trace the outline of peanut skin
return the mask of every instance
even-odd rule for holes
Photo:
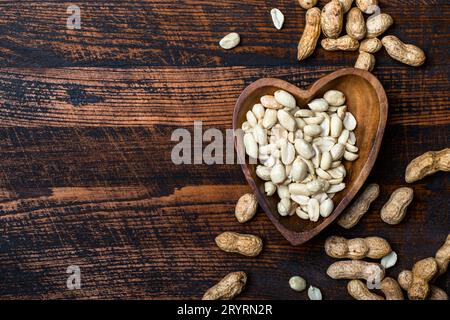
[[[318,0],[298,0],[299,3],[301,7],[305,9],[309,9],[313,7],[317,4]]]
[[[435,277],[438,272],[438,267],[437,263],[435,259],[430,257],[419,261],[415,263],[412,269],[412,277],[410,286],[407,291],[410,300],[424,300],[429,296],[430,292],[430,287],[429,282]]]
[[[238,253],[250,257],[254,257],[258,255],[262,250],[263,244],[261,238],[253,235],[245,234],[241,234],[233,232],[225,232],[216,237],[215,241],[217,245],[220,249],[224,251],[234,253]]]
[[[425,54],[421,49],[416,46],[409,44],[404,44],[401,40],[394,36],[385,36],[381,41],[387,52],[392,58],[405,64],[412,66],[419,66],[423,65],[426,59]]]
[[[386,278],[382,280],[380,290],[382,291],[386,298],[386,300],[404,300],[404,296],[400,286],[396,280],[392,278],[388,277],[386,277]]]
[[[359,260],[347,260],[336,262],[329,266],[327,273],[332,279],[348,279],[352,280],[359,279],[363,279],[367,281],[380,281],[384,278],[385,272],[384,267],[377,263],[367,262]]]
[[[406,183],[412,183],[421,179],[427,176],[435,173],[439,171],[450,172],[450,148],[447,148],[440,151],[431,151],[427,152],[416,158],[410,162],[406,169],[405,178]]]
[[[250,193],[247,193],[242,196],[238,201],[235,208],[235,214],[236,218],[240,223],[244,223],[252,219],[255,214],[257,210],[258,203],[255,195]]]
[[[366,33],[366,25],[363,14],[360,9],[359,9],[355,7],[350,10],[347,15],[346,30],[347,34],[353,38],[357,40],[361,40],[365,37]]]
[[[384,298],[374,293],[370,292],[366,285],[361,281],[359,280],[350,280],[347,286],[347,290],[348,292],[354,299],[359,300],[384,300]]]
[[[368,210],[370,205],[379,195],[380,189],[378,184],[369,184],[365,189],[346,211],[342,214],[337,223],[342,227],[346,229],[349,229],[353,227],[359,222],[362,217]]]
[[[359,69],[366,70],[370,72],[372,71],[375,66],[376,61],[375,56],[369,53],[362,51],[360,51],[359,55],[354,67]]]
[[[404,219],[408,205],[412,202],[414,194],[413,193],[413,189],[407,187],[403,187],[394,191],[388,201],[383,207],[380,212],[381,218],[384,222],[393,225],[400,223]]]
[[[220,281],[214,286],[209,289],[203,296],[202,300],[230,300],[239,295],[245,286],[247,281],[247,277],[245,272],[240,271],[238,272],[234,272],[227,275]]]
[[[389,244],[385,239],[378,237],[356,238],[352,239],[348,239],[336,236],[332,236],[327,239],[325,243],[325,253],[331,257],[340,259],[342,258],[358,260],[364,258],[379,259],[389,254],[392,250]]]
[[[369,17],[366,23],[367,33],[367,35],[366,33],[367,38],[373,38],[377,37],[385,32],[393,23],[394,22],[391,16],[387,14],[383,13],[380,14],[372,17]]]
[[[321,25],[322,31],[325,36],[329,38],[337,38],[342,31],[343,21],[343,10],[341,5],[338,0],[332,0],[325,5],[322,10],[321,17]]]
[[[440,247],[436,253],[435,258],[436,261],[439,269],[439,275],[440,275],[444,274],[447,270],[450,260],[450,234],[449,234],[446,239],[445,243]]]
[[[366,39],[360,43],[360,51],[363,51],[369,53],[375,53],[379,51],[383,46],[381,40],[380,40],[377,38],[373,38],[369,39]]]
[[[412,272],[409,270],[403,270],[398,276],[398,282],[402,289],[407,291],[411,285],[412,279]],[[430,294],[428,298],[430,300],[449,300],[449,298],[445,291],[435,286],[431,285],[430,286]]]
[[[339,51],[337,50],[346,51],[355,51],[357,50],[359,46],[359,42],[348,35],[346,35],[336,39],[328,38],[326,38],[321,41],[321,45],[325,50],[330,51]]]
[[[316,47],[321,31],[321,27],[320,18],[321,14],[320,9],[316,8],[312,8],[307,11],[306,16],[306,25],[303,33],[298,45],[298,50],[297,59],[300,61],[310,56],[314,51]]]

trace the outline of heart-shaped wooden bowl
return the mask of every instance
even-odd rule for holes
[[[363,185],[375,162],[380,147],[386,124],[388,109],[388,101],[384,90],[380,82],[371,73],[358,69],[349,68],[336,71],[318,80],[307,90],[303,90],[294,85],[280,79],[266,78],[261,79],[251,84],[242,92],[236,104],[233,117],[233,130],[240,129],[242,124],[246,119],[246,114],[260,99],[264,95],[269,94],[273,95],[276,90],[282,89],[294,95],[300,107],[306,107],[308,102],[317,97],[322,97],[325,92],[332,89],[340,90],[345,94],[348,110],[356,117],[358,125],[355,132],[359,149],[359,158],[353,162],[343,161],[348,173],[344,181],[347,187],[333,198],[335,208],[332,214],[326,218],[320,218],[318,222],[312,222],[300,219],[296,215],[289,217],[281,217],[277,211],[278,196],[267,197],[264,192],[264,181],[257,177],[255,171],[256,165],[247,163],[245,156],[245,150],[241,136],[237,136],[235,144],[240,162],[246,178],[257,198],[260,205],[273,223],[286,239],[293,245],[299,245],[311,239],[336,219],[351,201]]]

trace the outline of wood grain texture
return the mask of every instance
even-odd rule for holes
[[[334,260],[324,255],[323,246],[326,237],[335,234],[347,237],[378,235],[387,238],[399,256],[398,264],[387,273],[393,277],[419,259],[433,255],[450,230],[449,211],[449,177],[441,172],[413,184],[415,198],[404,221],[399,226],[388,226],[380,220],[379,211],[393,190],[404,185],[404,171],[408,162],[425,151],[449,147],[450,118],[448,65],[450,4],[443,0],[399,1],[380,1],[383,9],[394,17],[395,25],[391,31],[404,40],[421,46],[428,55],[424,67],[411,68],[392,61],[383,51],[377,54],[377,66],[374,73],[385,87],[390,105],[388,124],[378,160],[367,182],[380,183],[381,194],[368,213],[355,228],[347,231],[333,225],[313,240],[300,247],[291,247],[262,212],[246,225],[239,225],[233,215],[235,201],[250,190],[238,165],[172,165],[170,154],[175,142],[169,140],[174,129],[182,127],[192,131],[193,120],[202,120],[205,128],[231,129],[233,107],[237,98],[246,85],[262,77],[277,77],[301,86],[307,86],[332,71],[353,65],[357,53],[329,53],[320,49],[301,64],[296,63],[296,48],[304,22],[304,12],[295,1],[156,1],[122,1],[78,1],[82,11],[82,30],[66,30],[68,1],[0,1],[0,194],[0,299],[33,298],[200,299],[206,289],[228,272],[242,270],[249,274],[249,284],[239,299],[307,299],[306,293],[296,293],[288,287],[288,279],[297,273],[321,289],[325,299],[350,299],[345,290],[346,281],[329,280],[324,271]],[[222,252],[214,245],[214,237],[222,231],[248,232],[262,236],[266,246],[256,260]],[[216,44],[224,34],[234,30],[242,34],[242,44],[235,50],[224,52]],[[82,290],[66,290],[66,267],[79,264],[82,275]],[[286,27],[277,32],[271,25],[269,10],[276,5],[286,14]],[[449,292],[449,276],[444,274],[436,284]]]

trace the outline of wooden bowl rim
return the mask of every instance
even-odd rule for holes
[[[388,100],[384,88],[377,78],[371,73],[364,70],[352,68],[344,68],[331,73],[319,79],[315,82],[307,89],[303,89],[287,81],[275,78],[262,78],[252,83],[245,88],[240,95],[235,105],[233,116],[233,131],[237,129],[239,112],[244,102],[252,92],[262,87],[268,86],[282,88],[290,92],[294,91],[303,98],[313,98],[316,93],[326,84],[337,78],[349,75],[355,75],[364,79],[370,83],[374,89],[378,98],[380,115],[374,142],[370,151],[366,162],[362,168],[367,170],[359,176],[329,217],[321,220],[316,227],[307,231],[299,232],[294,231],[284,226],[266,204],[264,200],[265,194],[261,194],[255,180],[250,178],[250,171],[246,163],[245,159],[241,159],[241,154],[238,150],[243,150],[240,139],[235,138],[235,146],[240,163],[246,179],[257,198],[259,204],[272,222],[282,235],[293,245],[300,245],[311,239],[322,231],[336,219],[343,211],[363,186],[373,168],[379,152],[387,121],[388,111]]]

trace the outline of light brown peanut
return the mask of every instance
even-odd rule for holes
[[[310,56],[314,51],[316,47],[321,31],[321,23],[320,21],[321,13],[320,9],[316,8],[312,8],[307,11],[306,16],[306,25],[303,33],[298,45],[298,50],[297,59],[300,61]]]
[[[419,66],[423,65],[426,59],[425,54],[419,47],[409,44],[404,43],[398,38],[394,36],[390,35],[391,36],[386,36],[381,40],[384,47],[389,55],[394,59],[405,64],[412,66]]]
[[[371,292],[363,282],[359,280],[351,280],[347,285],[347,290],[348,292],[354,299],[359,300],[383,300],[385,299],[381,296]]]
[[[326,38],[321,41],[321,45],[325,50],[330,51],[355,51],[357,50],[359,46],[359,42],[348,35],[346,35],[336,39],[328,38]]]
[[[256,214],[258,203],[255,195],[251,193],[247,193],[242,196],[238,201],[235,208],[235,214],[236,218],[240,223],[244,223],[252,219],[255,214]]]
[[[240,271],[238,272],[234,272],[227,275],[215,285],[208,290],[203,296],[202,300],[230,300],[239,295],[245,286],[247,281],[247,277],[245,272]]]
[[[411,285],[412,279],[412,272],[409,270],[403,270],[398,276],[398,282],[399,284],[403,290],[407,291]],[[430,294],[428,298],[430,300],[449,300],[449,298],[445,291],[433,285],[430,285]]]
[[[369,262],[358,260],[347,260],[336,262],[329,266],[327,273],[331,278],[336,279],[363,279],[367,281],[372,281],[377,280],[381,281],[384,277],[385,271],[381,265],[377,263]]]
[[[356,4],[359,9],[363,12],[367,14],[372,14],[375,12],[376,8],[378,5],[378,0],[356,0]]]
[[[347,15],[346,30],[347,34],[353,38],[357,40],[361,40],[365,37],[366,33],[366,25],[365,20],[363,14],[360,9],[359,9],[355,7],[350,10]]]
[[[225,232],[216,237],[215,241],[218,247],[222,250],[228,252],[234,253],[238,253],[246,256],[253,257],[257,256],[262,251],[263,245],[262,239],[254,235],[246,234],[241,234],[233,232]]]
[[[398,282],[394,279],[389,277],[387,277],[382,280],[380,290],[382,291],[386,298],[386,300],[404,300],[404,296],[400,286]]]
[[[387,14],[383,13],[380,14],[372,17],[368,18],[366,23],[367,33],[367,35],[366,33],[367,38],[373,38],[377,37],[385,32],[393,23],[394,22],[391,16]]]
[[[358,260],[364,258],[379,259],[389,254],[392,250],[389,244],[385,239],[378,237],[357,238],[349,239],[337,236],[330,236],[325,243],[325,251],[328,256],[340,259],[342,258]]]
[[[406,183],[412,183],[421,179],[427,176],[435,173],[439,171],[450,172],[450,148],[447,148],[440,151],[430,151],[425,153],[411,161],[406,168],[405,179]]]
[[[358,69],[366,70],[370,72],[371,71],[372,71],[375,66],[376,61],[375,56],[369,53],[362,51],[360,51],[360,52],[354,67]]]
[[[444,274],[447,270],[450,260],[450,234],[449,234],[446,239],[445,243],[440,247],[436,253],[435,258],[436,261],[439,269],[439,275],[440,275]]]
[[[381,40],[380,40],[377,38],[373,38],[369,39],[366,39],[360,43],[360,51],[363,51],[369,53],[375,53],[379,51],[383,46]]]
[[[340,3],[342,7],[343,13],[347,13],[350,9],[354,1],[355,0],[339,0]]]
[[[368,210],[370,205],[379,195],[380,189],[378,184],[369,184],[365,189],[346,211],[342,214],[337,223],[342,227],[346,229],[350,229],[358,223],[362,217]]]
[[[343,21],[343,10],[341,5],[338,0],[332,0],[325,5],[322,10],[321,15],[321,25],[322,31],[325,36],[329,38],[337,38],[342,31]]]
[[[317,4],[318,0],[298,0],[299,3],[301,7],[305,9],[309,9],[313,7]]]
[[[408,206],[412,201],[414,196],[413,189],[407,187],[403,187],[394,191],[388,201],[383,207],[380,212],[381,218],[384,222],[393,225],[400,223],[404,218],[406,214],[406,210]]]
[[[438,272],[438,266],[436,260],[431,257],[429,258],[423,259],[415,263],[412,269],[412,274],[411,283],[407,291],[410,300],[424,300],[429,296],[430,292],[430,287],[429,282],[435,277]]]

